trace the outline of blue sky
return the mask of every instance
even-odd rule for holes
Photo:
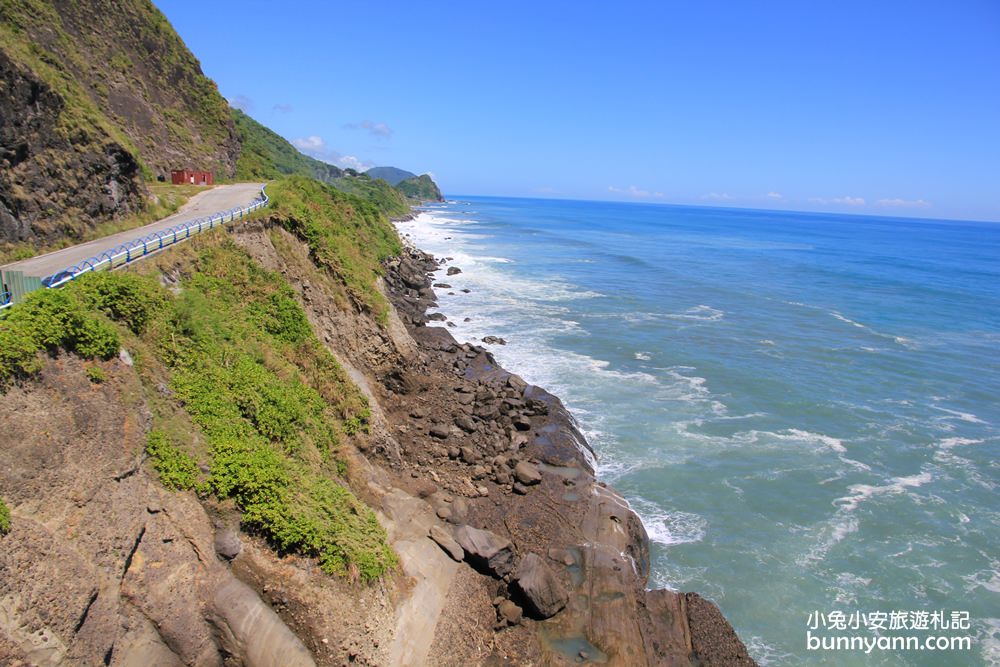
[[[390,165],[433,174],[445,193],[620,200],[945,218],[1000,220],[1000,3],[995,0],[821,1],[503,2],[292,2],[155,0],[228,99],[308,152],[341,165]]]

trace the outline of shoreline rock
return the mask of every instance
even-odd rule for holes
[[[482,584],[513,605],[492,605],[497,631],[511,632],[514,607],[530,612],[516,627],[530,630],[537,639],[537,648],[521,647],[521,660],[553,664],[579,662],[581,656],[564,654],[560,646],[586,646],[587,660],[600,660],[613,665],[755,665],[745,647],[714,604],[694,594],[645,590],[649,571],[649,541],[640,520],[620,495],[594,478],[594,453],[559,398],[501,368],[489,351],[481,346],[456,341],[446,327],[428,326],[426,311],[436,299],[425,291],[443,264],[430,255],[412,247],[388,267],[384,280],[390,300],[419,350],[419,378],[407,392],[388,388],[383,404],[397,406],[386,415],[391,422],[405,419],[417,405],[431,421],[455,424],[447,439],[449,450],[438,451],[439,435],[408,429],[400,435],[400,471],[411,470],[416,477],[433,474],[442,491],[465,499],[467,511],[454,537],[480,573],[488,575]],[[688,614],[688,600],[692,600],[697,614]],[[559,557],[546,559],[536,554],[554,554]],[[424,276],[419,285],[412,284],[417,275]]]

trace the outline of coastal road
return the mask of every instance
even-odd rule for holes
[[[124,243],[199,217],[205,217],[239,206],[245,206],[259,196],[263,183],[240,183],[229,185],[221,185],[197,194],[187,201],[176,213],[150,224],[3,266],[0,269],[21,271],[27,276],[44,278]]]

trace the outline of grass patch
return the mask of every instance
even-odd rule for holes
[[[1,497],[0,499],[0,535],[5,535],[10,532],[11,527],[10,514],[9,510]]]
[[[148,433],[146,451],[152,460],[152,464],[164,486],[173,490],[186,490],[195,488],[198,482],[199,469],[195,459],[170,442],[166,434],[158,429]]]
[[[395,229],[378,206],[358,196],[345,193],[331,186],[306,178],[293,176],[274,183],[267,189],[271,199],[270,218],[308,244],[313,261],[339,280],[345,296],[351,304],[374,313],[384,323],[389,304],[375,285],[382,272],[381,261],[402,251],[402,245]]]
[[[86,368],[85,373],[88,379],[95,384],[100,384],[106,382],[108,378],[107,373],[99,366],[93,365]]]

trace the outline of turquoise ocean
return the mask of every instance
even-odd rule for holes
[[[641,517],[651,539],[651,586],[696,591],[717,602],[757,660],[766,665],[999,665],[1000,655],[1000,224],[637,204],[469,197],[425,208],[398,229],[417,246],[462,269],[458,275],[437,274],[439,304],[457,340],[477,342],[491,334],[508,342],[487,346],[506,368],[562,397],[596,452],[598,477],[616,487]],[[887,613],[904,611],[912,624],[920,612],[967,613],[970,628],[881,634],[971,636],[971,650],[826,651],[807,648],[807,625],[832,612]],[[864,628],[847,634],[875,637]]]

